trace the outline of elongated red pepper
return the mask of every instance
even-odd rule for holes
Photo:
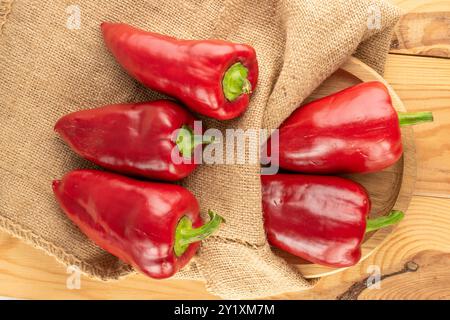
[[[432,114],[428,112],[410,113],[397,113],[393,107],[388,89],[380,82],[365,82],[300,107],[280,126],[279,135],[279,150],[270,150],[271,143],[267,143],[268,149],[267,153],[273,157],[279,157],[279,166],[285,169],[307,173],[331,174],[336,173],[365,173],[378,171],[393,165],[401,156],[403,151],[401,137],[400,126],[414,124],[433,120]]]
[[[61,180],[52,182],[54,193],[60,205],[66,214],[91,240],[104,249],[149,276],[157,279],[170,277],[188,263],[195,253],[201,240],[207,237],[218,229],[223,219],[219,216],[210,211],[210,221],[203,225],[199,213],[199,207],[196,198],[186,189],[177,185],[138,181],[115,174],[92,170],[77,170],[69,173]]]
[[[367,220],[370,209],[370,201],[366,191],[361,185],[350,180],[337,177],[290,174],[262,175],[263,203],[265,229],[269,242],[276,247],[314,263],[332,267],[347,267],[355,264],[361,259],[361,246],[365,233],[394,224],[401,220],[404,215],[399,211],[393,211],[390,215],[371,220]]]
[[[222,120],[235,118],[244,112],[249,103],[251,93],[257,87],[258,69],[255,50],[251,47],[243,44],[237,44],[221,40],[180,40],[167,36],[141,30],[125,24],[103,23],[101,27],[106,45],[118,61],[129,74],[148,87],[178,99],[192,110],[206,116]]]
[[[65,116],[57,122],[55,129],[74,151],[83,157],[101,166],[118,172],[162,180],[172,181],[181,179],[187,176],[195,169],[196,165],[192,156],[194,151],[200,144],[208,142],[199,135],[194,135],[193,128],[195,119],[188,111],[168,99],[144,103],[113,105],[106,106],[99,108],[75,112]],[[182,162],[182,157],[188,160]],[[175,153],[178,157],[174,157]]]

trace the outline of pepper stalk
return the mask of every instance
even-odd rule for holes
[[[232,102],[236,100],[240,96],[243,94],[251,94],[252,90],[252,86],[248,78],[248,69],[241,63],[239,62],[232,65],[226,72],[223,79],[222,84],[223,92],[227,100]]]
[[[368,219],[367,222],[366,229],[366,233],[367,233],[396,224],[401,221],[404,217],[404,213],[402,211],[394,210],[389,213],[391,214],[386,216],[382,216],[374,219]]]
[[[432,112],[425,112],[405,113],[400,113],[399,111],[398,115],[400,126],[406,126],[418,124],[420,123],[431,122],[434,120]]]
[[[195,149],[200,145],[204,145],[214,143],[215,139],[214,136],[195,135],[191,127],[187,125],[183,125],[179,131],[176,140],[176,144],[180,152],[184,158],[190,159]]]
[[[208,212],[210,220],[202,226],[198,228],[192,228],[192,222],[189,218],[185,216],[181,218],[178,224],[175,232],[175,236],[174,251],[177,257],[179,257],[188,249],[189,245],[193,243],[198,242],[208,237],[219,229],[221,223],[225,221],[224,218],[210,210]]]

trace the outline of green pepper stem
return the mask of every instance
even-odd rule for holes
[[[177,146],[182,156],[189,159],[192,155],[197,146],[204,144],[210,144],[214,142],[214,136],[195,135],[191,127],[187,125],[183,125],[178,134],[176,141]]]
[[[224,94],[227,100],[233,101],[243,94],[250,94],[252,90],[252,86],[248,78],[248,70],[243,64],[238,62],[232,65],[226,72],[223,77],[222,86]]]
[[[181,218],[178,224],[175,232],[175,236],[174,251],[177,257],[180,257],[187,249],[191,243],[198,242],[208,237],[219,229],[220,225],[225,220],[219,215],[210,210],[208,212],[210,218],[209,222],[198,228],[192,228],[192,221],[186,216]]]
[[[404,218],[404,214],[402,211],[394,210],[393,209],[388,216],[383,216],[373,219],[371,219],[367,220],[366,231],[366,233],[373,231],[393,225],[399,222]]]
[[[434,120],[432,112],[417,112],[413,113],[398,113],[398,115],[400,126],[406,126],[418,124],[418,123],[431,122]]]

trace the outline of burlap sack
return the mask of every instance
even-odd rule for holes
[[[51,181],[72,169],[92,166],[72,153],[51,130],[57,119],[68,112],[113,103],[150,100],[158,96],[133,80],[121,69],[103,45],[99,25],[103,21],[125,22],[141,28],[183,38],[218,38],[247,43],[256,48],[260,65],[260,81],[248,111],[241,118],[226,122],[206,121],[208,127],[275,128],[328,76],[351,54],[355,54],[378,71],[382,72],[393,26],[399,17],[399,10],[382,1],[356,0],[182,0],[120,0],[37,1],[27,0],[0,0],[0,64],[1,68],[0,89],[0,172],[1,178],[0,225],[9,232],[44,250],[66,264],[77,265],[88,275],[102,279],[116,279],[131,272],[130,268],[94,245],[67,220],[56,204],[51,189]],[[225,298],[252,298],[308,289],[311,285],[299,273],[273,254],[266,241],[262,221],[259,167],[255,165],[204,165],[183,183],[196,194],[204,210],[211,208],[225,217],[227,223],[217,235],[204,242],[194,262],[177,276],[183,278],[204,278],[210,292]],[[381,15],[381,28],[367,28],[373,14],[377,19],[377,10]],[[78,7],[81,14],[81,28],[76,28],[73,15]]]

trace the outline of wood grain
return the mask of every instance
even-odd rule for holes
[[[391,46],[391,53],[397,53],[430,56],[450,58],[450,11],[448,12],[435,12],[413,13],[408,13],[401,18],[395,31],[394,37]]]
[[[441,198],[432,197],[414,196],[406,217],[391,237],[370,257],[364,262],[341,273],[323,278],[314,289],[301,293],[283,295],[274,298],[307,299],[334,299],[345,292],[352,286],[368,276],[367,267],[374,264],[380,266],[383,274],[388,274],[402,269],[405,263],[422,251],[432,250],[450,253],[450,240],[449,236],[450,224],[450,152],[448,146],[448,138],[450,134],[450,67],[445,59],[440,59],[395,55],[388,58],[386,77],[405,104],[408,110],[434,110],[436,120],[434,124],[426,124],[414,128],[417,151],[418,177],[416,193],[438,196]],[[154,281],[139,275],[134,275],[117,282],[103,283],[82,277],[81,290],[68,290],[65,286],[67,276],[65,268],[46,254],[4,234],[0,234],[0,296],[9,296],[23,298],[76,299],[109,299],[113,298],[136,299],[180,299],[187,298],[198,299],[215,298],[207,293],[203,283],[196,281]],[[369,293],[363,292],[359,298],[369,298]],[[389,285],[382,284],[382,290],[389,290]],[[450,291],[450,281],[443,284]],[[432,292],[432,287],[425,287]],[[403,298],[399,295],[395,298]]]
[[[399,271],[408,261],[414,261],[419,267],[415,274],[398,275],[382,281],[380,290],[364,290],[359,294],[358,299],[368,299],[385,297],[401,299],[407,296],[419,298],[413,291],[422,290],[422,297],[446,297],[443,292],[450,292],[450,281],[447,281],[450,263],[447,263],[450,250],[450,199],[414,196],[406,218],[392,235],[373,255],[360,264],[344,271],[321,279],[315,288],[305,292],[286,294],[270,298],[281,299],[335,299],[345,293],[352,285],[361,281],[369,275],[368,268],[373,265],[379,266],[383,275]],[[170,280],[160,281],[152,280],[140,275],[133,275],[119,281],[105,283],[82,277],[81,290],[70,290],[66,288],[67,270],[44,253],[4,234],[0,234],[0,246],[2,255],[0,261],[0,295],[23,298],[70,299],[210,299],[216,298],[207,293],[203,283],[198,281],[182,281]],[[421,280],[420,286],[415,284],[411,292],[401,291],[402,287],[407,286],[411,287],[411,279]],[[431,256],[440,255],[439,259],[430,257],[428,251],[436,252]],[[442,280],[439,284],[432,277]]]
[[[450,253],[446,253],[432,250],[433,251],[422,251],[413,257],[406,265],[407,271],[401,272],[383,280],[381,287],[377,290],[365,290],[357,297],[360,299],[400,299],[417,299],[421,300],[428,299],[450,299],[450,292],[449,288],[450,278]],[[413,269],[407,266],[413,264]]]
[[[450,254],[450,217],[450,199],[414,196],[407,217],[383,245],[378,250],[362,263],[345,271],[321,279],[314,289],[302,293],[288,294],[276,297],[282,299],[335,299],[347,292],[355,283],[359,283],[370,275],[370,266],[379,266],[382,275],[387,275],[402,270],[407,262],[413,261],[419,265],[414,277],[418,278],[425,277],[430,278],[430,270],[434,270],[434,275],[445,278],[444,274],[439,274],[444,268],[440,265],[433,266],[438,262],[430,258],[427,263],[422,259],[417,262],[416,257],[428,251],[438,251],[443,254]],[[411,288],[410,279],[407,275],[402,276],[398,275],[381,281],[381,288],[372,290],[366,289],[357,297],[361,299],[381,298],[396,282],[395,287],[400,288],[407,285]],[[437,297],[445,287],[448,293],[450,289],[450,281],[443,281],[439,288],[435,288],[431,282],[421,283],[422,287],[423,298],[431,296]],[[403,299],[416,293],[412,292],[407,294],[403,292],[396,294],[389,293],[389,298]],[[445,264],[448,271],[450,264]]]
[[[414,127],[417,156],[417,179],[415,191],[415,195],[426,195],[440,197],[450,197],[450,144],[449,140],[450,128],[450,60],[422,57],[389,55],[387,63],[385,78],[392,86],[403,102],[408,111],[423,111],[428,110],[433,111],[435,121],[432,123],[419,125]]]
[[[402,159],[388,169],[375,173],[363,175],[345,175],[349,178],[362,184],[369,193],[372,203],[370,217],[373,218],[389,214],[392,209],[406,211],[412,195],[416,178],[416,167],[414,141],[411,128],[403,128],[402,133],[404,152]],[[318,87],[305,102],[313,101],[336,92],[350,86],[366,81],[379,81],[384,83],[390,91],[394,107],[399,111],[406,111],[402,102],[390,85],[376,72],[358,59],[351,58],[339,69]],[[295,265],[305,277],[310,279],[330,275],[345,270],[341,268],[332,268],[310,263],[304,260],[279,250],[274,250],[277,255],[283,258],[289,263]],[[368,257],[386,238],[395,228],[391,227],[382,229],[367,235],[362,245],[362,261]]]
[[[391,53],[428,56],[450,58],[450,0],[444,0],[439,1],[433,0],[408,0],[404,1],[398,0],[391,0],[407,12],[400,20],[396,27],[391,45]]]
[[[48,256],[42,251],[32,247],[15,238],[10,237],[4,233],[0,233],[0,296],[5,296],[29,299],[156,299],[210,299],[215,297],[206,292],[204,283],[199,281],[153,280],[140,275],[132,275],[123,280],[107,282],[96,281],[82,276],[80,289],[69,290],[65,284],[69,275],[65,266],[56,262],[53,257]]]
[[[402,55],[392,55],[388,58],[385,77],[410,111],[433,110],[436,121],[432,124],[425,124],[414,128],[417,152],[418,176],[415,193],[406,218],[384,244],[372,255],[361,263],[340,273],[322,278],[315,288],[304,292],[287,294],[271,298],[280,299],[335,299],[345,294],[354,285],[360,283],[369,275],[368,268],[373,265],[379,266],[383,275],[392,275],[381,281],[381,288],[372,290],[364,289],[355,297],[359,299],[373,299],[386,298],[399,299],[412,298],[423,299],[428,298],[449,299],[450,285],[449,273],[450,231],[450,59],[430,58]],[[105,283],[82,278],[81,290],[67,290],[66,285],[66,269],[44,253],[25,244],[3,233],[0,233],[0,296],[8,296],[21,298],[62,299],[206,299],[215,298],[207,293],[203,283],[198,281],[154,281],[139,275],[130,276],[120,281]],[[410,12],[448,12],[450,0],[391,0],[403,9]],[[403,270],[405,265],[412,261],[418,265],[417,271],[392,274]]]
[[[450,0],[387,0],[401,8],[405,13],[412,12],[428,12],[449,11]]]

